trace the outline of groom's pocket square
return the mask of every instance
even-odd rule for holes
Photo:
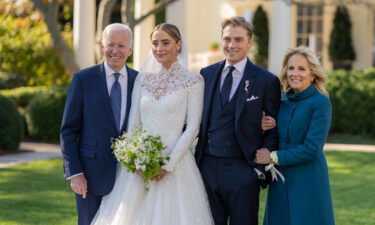
[[[260,97],[252,95],[251,97],[246,99],[246,103],[247,102],[253,101],[258,99]]]

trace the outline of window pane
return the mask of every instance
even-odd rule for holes
[[[312,33],[312,21],[310,20],[308,21],[307,22],[307,33]]]
[[[303,45],[302,38],[297,38],[297,47],[301,45]]]
[[[317,6],[316,9],[316,15],[321,16],[323,15],[323,7],[321,6]]]
[[[323,24],[322,20],[318,20],[317,23],[317,28],[316,32],[318,33],[322,33],[323,29]]]
[[[297,24],[297,31],[298,33],[302,33],[303,31],[303,21],[299,20]]]
[[[303,16],[304,15],[304,11],[303,13],[304,10],[304,7],[300,5],[298,7],[298,16]]]
[[[312,16],[313,14],[313,6],[307,6],[307,14],[308,16]]]
[[[322,38],[320,37],[318,38],[316,38],[316,48],[317,52],[321,52],[323,47]]]

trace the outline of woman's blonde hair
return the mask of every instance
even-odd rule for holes
[[[327,75],[324,71],[320,63],[318,58],[309,48],[302,46],[298,47],[289,49],[287,53],[284,57],[282,64],[282,70],[280,78],[285,90],[286,91],[290,90],[291,88],[288,82],[287,77],[288,66],[288,62],[291,57],[296,54],[303,56],[308,61],[309,67],[310,70],[314,77],[312,83],[316,88],[318,91],[324,95],[328,96],[328,93],[325,87],[325,84],[327,80]]]

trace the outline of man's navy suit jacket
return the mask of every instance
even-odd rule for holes
[[[112,190],[115,181],[117,161],[112,153],[111,146],[111,138],[116,137],[126,129],[131,102],[131,95],[134,82],[137,72],[127,67],[128,77],[126,114],[121,131],[120,133],[116,127],[107,86],[104,63],[88,68],[76,73],[74,76],[69,89],[65,107],[61,130],[61,148],[63,156],[64,172],[64,177],[67,178],[79,173],[84,173],[88,183],[88,193],[95,195],[103,195],[107,194]]]
[[[261,128],[262,112],[264,111],[273,118],[277,118],[280,102],[280,82],[278,78],[269,72],[255,65],[248,60],[244,71],[243,78],[238,86],[238,94],[235,112],[235,134],[244,156],[251,167],[257,168],[264,171],[264,166],[255,164],[254,160],[257,149],[264,148],[271,150],[277,149],[278,145],[278,135],[276,127],[263,133]],[[210,113],[214,93],[215,93],[216,84],[220,79],[223,68],[225,64],[225,60],[202,69],[201,72],[205,80],[204,105],[202,120],[199,137],[196,149],[195,155],[198,165],[206,146],[207,136],[209,127]],[[220,124],[215,123],[215,126],[220,126]]]

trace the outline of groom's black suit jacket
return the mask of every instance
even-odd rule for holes
[[[238,94],[235,112],[235,131],[236,137],[244,156],[249,164],[249,166],[263,170],[264,166],[257,165],[254,161],[257,148],[267,148],[272,151],[278,147],[278,135],[276,127],[263,133],[261,128],[262,112],[264,111],[273,118],[277,118],[280,102],[280,83],[278,78],[269,72],[255,65],[247,60],[243,78],[238,86]],[[202,69],[201,72],[205,80],[204,105],[202,120],[199,137],[196,149],[195,155],[198,165],[206,146],[213,96],[214,95],[217,81],[219,81],[225,62],[225,60]],[[247,89],[245,89],[247,83]]]

